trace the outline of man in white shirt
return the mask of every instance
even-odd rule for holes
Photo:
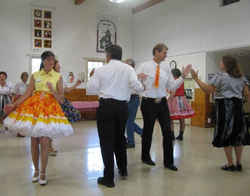
[[[141,158],[143,163],[153,166],[155,162],[151,160],[150,151],[152,141],[152,137],[154,126],[156,119],[158,119],[161,127],[163,138],[164,164],[165,168],[167,168],[176,171],[179,169],[174,165],[173,150],[172,134],[170,126],[170,120],[168,107],[166,97],[166,89],[173,90],[177,89],[183,82],[183,78],[181,76],[179,79],[175,80],[172,75],[169,65],[162,63],[166,57],[168,49],[166,45],[162,44],[157,44],[153,49],[153,60],[144,63],[137,69],[137,73],[143,73],[148,76],[144,83],[146,90],[142,94],[142,98],[141,109],[143,117],[144,124],[143,128],[142,143],[142,153]],[[183,70],[183,76],[186,76],[190,70],[190,64]]]
[[[132,90],[139,92],[143,91],[144,87],[138,79],[134,69],[121,61],[122,55],[122,47],[115,45],[111,45],[106,50],[106,59],[108,63],[94,72],[87,84],[87,94],[99,94],[99,107],[97,111],[97,125],[104,167],[104,176],[99,178],[98,179],[98,183],[109,187],[114,187],[114,153],[115,155],[120,175],[124,177],[127,176],[127,161],[125,131],[125,127],[128,116],[128,106],[127,102],[129,101]],[[145,78],[144,74],[139,74],[138,77],[141,79]]]

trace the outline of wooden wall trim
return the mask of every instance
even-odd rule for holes
[[[132,9],[132,13],[135,14],[140,12],[153,6],[166,0],[150,0],[146,2],[140,5],[139,5]]]

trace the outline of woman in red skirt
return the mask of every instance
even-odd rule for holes
[[[175,92],[171,92],[168,101],[168,105],[170,114],[171,122],[171,127],[172,131],[174,131],[173,120],[179,120],[180,127],[179,130],[179,136],[175,139],[183,141],[183,135],[185,128],[185,120],[186,118],[190,118],[194,116],[194,112],[191,107],[186,98],[184,92],[184,82]],[[178,69],[176,68],[172,70],[172,73],[175,79],[178,79],[181,75],[181,71]]]

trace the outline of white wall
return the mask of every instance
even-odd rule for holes
[[[97,18],[104,16],[112,19],[116,23],[118,32],[117,35],[118,40],[117,43],[124,47],[124,58],[131,57],[132,53],[131,30],[131,11],[127,8],[123,8],[111,3],[106,3],[106,1],[94,0],[87,1],[80,6],[75,6],[72,0],[8,0],[10,1],[0,0],[0,70],[3,70],[10,74],[8,80],[15,82],[19,80],[20,73],[24,71],[29,71],[29,57],[26,55],[37,53],[31,50],[31,29],[32,25],[31,16],[31,4],[48,7],[52,7],[54,10],[55,23],[54,46],[54,51],[62,65],[62,71],[67,72],[72,71],[76,73],[84,70],[84,57],[95,57],[104,58],[104,55],[96,53],[96,30]],[[38,53],[40,56],[41,52]]]
[[[217,54],[212,52],[208,52],[207,54],[206,52],[206,67],[205,65],[206,70],[206,74],[205,78],[207,82],[208,78],[208,74],[212,73],[216,73],[220,71],[219,66],[219,64],[221,60],[222,56],[221,56]]]
[[[202,52],[201,53],[197,53],[185,55],[181,55],[171,56],[168,57],[168,61],[174,60],[177,62],[177,66],[181,71],[183,66],[184,67],[189,64],[192,64],[194,69],[199,71],[200,78],[204,80],[206,75],[206,53]]]
[[[167,44],[169,48],[169,54],[172,56],[189,54],[203,51],[204,52],[227,48],[235,48],[250,45],[250,21],[250,0],[242,0],[238,3],[224,7],[220,7],[220,0],[166,0],[166,1],[146,10],[134,15],[133,20],[133,49],[134,58],[138,61],[142,61],[151,58],[152,54],[151,50],[156,43],[163,42]]]

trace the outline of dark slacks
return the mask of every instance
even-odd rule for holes
[[[125,127],[128,117],[128,106],[127,102],[123,101],[119,101],[112,99],[100,99],[100,103],[99,107],[97,111],[97,124],[98,132],[100,143],[101,150],[104,166],[104,176],[105,180],[109,181],[113,181],[114,177],[114,153],[116,158],[116,162],[119,170],[122,172],[127,170],[127,159],[126,144],[125,131]]]
[[[164,165],[166,166],[171,165],[174,163],[173,152],[173,146],[172,135],[170,125],[170,120],[168,107],[166,99],[164,98],[158,103],[156,103],[154,99],[148,98],[143,98],[142,101],[141,105],[141,109],[143,117],[144,127],[143,126],[142,143],[142,150],[141,159],[143,160],[147,160],[151,159],[150,154],[150,150],[152,142],[152,136],[156,119],[159,121],[162,133],[163,139],[163,147]]]

